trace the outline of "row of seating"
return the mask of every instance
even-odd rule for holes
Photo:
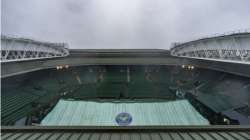
[[[32,111],[32,103],[36,102],[37,103],[41,102],[46,103],[52,98],[57,95],[58,95],[59,84],[53,75],[51,71],[45,70],[44,72],[32,73],[31,73],[27,76],[29,76],[28,80],[23,81],[18,87],[5,89],[1,96],[1,120],[2,118],[1,124],[4,125],[12,125],[18,120],[29,115]]]
[[[129,66],[129,81],[127,76],[128,72],[126,66],[84,66],[82,67],[75,67],[61,70],[51,69],[30,73],[26,81],[23,81],[22,85],[13,90],[9,89],[2,92],[2,123],[7,124],[14,123],[15,121],[28,114],[32,111],[31,102],[37,102],[45,104],[55,97],[60,96],[79,98],[113,97],[121,98],[126,97],[132,98],[137,97],[164,97],[172,99],[174,96],[169,89],[170,86],[176,86],[176,80],[186,80],[186,85],[191,84],[196,80],[203,76],[203,75],[196,76],[196,79],[194,78],[190,80],[186,77],[191,77],[192,72],[187,72],[183,70],[175,71],[175,68],[164,66],[151,66],[153,67],[145,66]],[[98,81],[101,73],[102,80]],[[202,79],[205,81],[208,79]]]
[[[1,113],[2,125],[6,125],[15,123],[17,120],[22,118],[29,114],[31,111],[31,103],[39,99],[45,93],[41,93],[41,95],[40,95],[37,93],[24,91],[26,90],[14,90],[12,94],[16,94],[11,97],[5,96],[5,94],[2,94],[2,99]]]
[[[134,66],[130,71],[130,82],[128,82],[127,77],[127,73],[126,68],[122,67],[124,68],[112,68],[114,69],[109,68],[105,70],[105,72],[102,71],[103,77],[103,81],[98,83],[94,83],[90,84],[86,83],[82,85],[78,85],[81,87],[77,89],[76,90],[76,91],[70,95],[68,95],[69,98],[69,96],[77,98],[96,97],[112,97],[116,98],[123,97],[151,97],[164,96],[168,96],[171,94],[168,88],[169,88],[167,84],[168,83],[170,83],[168,79],[169,79],[169,72],[164,70],[161,70],[157,72],[151,72],[151,75],[155,76],[155,81],[151,81],[145,76],[147,76],[144,68],[140,67],[139,66],[137,70]],[[98,75],[98,71],[93,75],[92,79],[96,77]],[[89,72],[84,71],[88,74],[89,74]],[[94,73],[93,70],[91,73]],[[161,75],[161,74],[165,74],[166,75]],[[80,73],[79,70],[78,73]],[[82,76],[80,77],[83,78]]]

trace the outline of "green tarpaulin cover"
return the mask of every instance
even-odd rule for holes
[[[132,119],[131,123],[128,125],[136,125],[134,126],[143,125],[197,125],[209,125],[209,122],[195,110],[195,108],[186,100],[182,100],[161,102],[131,103],[124,103],[120,102],[116,103],[112,102],[101,102],[85,101],[81,101],[63,100],[61,99],[50,113],[42,120],[41,125],[74,125],[97,126],[117,126],[116,116],[120,113],[125,112],[131,115]]]

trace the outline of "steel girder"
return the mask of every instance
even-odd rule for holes
[[[221,36],[206,38],[188,42],[184,43],[179,43],[173,44],[173,46],[171,49],[171,55],[181,57],[193,58],[202,59],[213,60],[236,63],[250,64],[250,33],[240,33],[236,34],[233,34]]]
[[[17,38],[9,37],[5,36],[1,36],[1,62],[21,61],[37,59],[41,59],[59,57],[64,57],[68,55],[69,55],[68,45],[64,43],[50,43],[37,41],[29,39]]]

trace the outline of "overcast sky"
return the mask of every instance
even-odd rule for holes
[[[111,48],[115,49],[126,48],[146,48],[153,49],[157,48],[164,49],[168,49],[171,43],[189,40],[203,36],[218,33],[222,33],[233,30],[246,29],[250,29],[250,0],[2,0],[2,15],[1,20],[2,34],[36,39],[44,41],[59,42],[65,42],[69,44],[70,48],[86,48],[90,49],[103,48]]]

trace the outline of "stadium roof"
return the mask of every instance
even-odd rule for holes
[[[21,140],[25,139],[32,140],[42,139],[73,140],[216,140],[248,140],[250,133],[249,127],[237,126],[198,126],[170,126],[166,127],[164,126],[144,127],[108,127],[80,127],[75,126],[67,127],[69,126],[61,127],[40,127],[35,126],[31,127],[3,127],[1,135],[2,139],[8,140],[12,139]]]
[[[44,41],[39,41],[35,39],[31,39],[27,38],[17,37],[11,36],[1,35],[1,41],[5,40],[16,41],[28,43],[38,44],[39,45],[41,44],[56,48],[64,48],[68,49],[69,48],[67,43],[55,43]]]
[[[119,103],[121,102],[114,103],[110,103],[106,102],[102,103],[100,102],[80,101],[76,101],[60,100],[51,112],[42,120],[41,125],[73,125],[96,126],[117,126],[116,119],[117,115],[124,112],[128,113],[132,116],[132,121],[130,125],[142,126],[157,125],[209,125],[209,122],[198,113],[187,100],[171,101],[166,102],[144,103]]]

